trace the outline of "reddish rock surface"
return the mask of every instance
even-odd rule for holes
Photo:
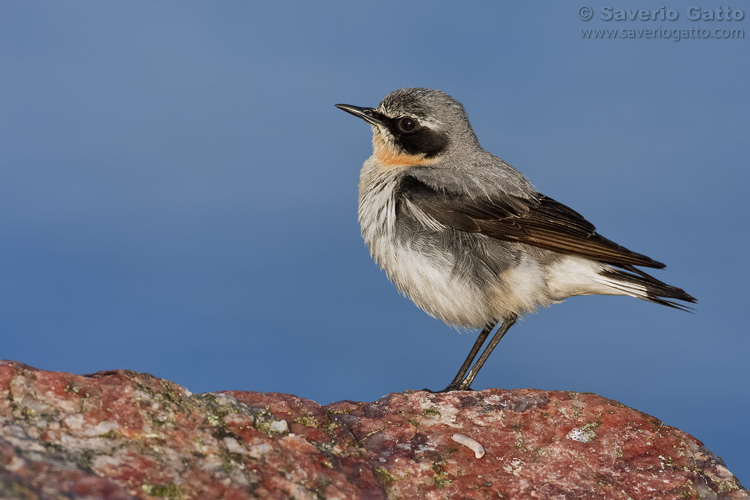
[[[418,391],[388,395],[373,403],[341,401],[324,407],[312,401],[285,394],[236,391],[212,394],[193,394],[174,383],[145,374],[126,371],[103,372],[84,376],[38,370],[16,362],[0,362],[0,499],[225,499],[444,499],[750,499],[722,461],[691,436],[648,415],[597,395],[554,391],[493,389],[484,391],[435,394]]]

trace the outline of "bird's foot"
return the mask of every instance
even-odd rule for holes
[[[432,393],[445,393],[455,391],[475,391],[470,387],[465,387],[463,383],[453,384],[453,383],[443,389],[436,391],[425,388],[424,391]]]

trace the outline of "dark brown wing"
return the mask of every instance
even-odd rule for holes
[[[616,265],[634,265],[663,269],[665,265],[644,255],[633,252],[605,238],[597,233],[594,226],[575,211],[551,198],[541,195],[536,200],[526,199],[506,194],[478,197],[439,191],[411,176],[404,176],[399,187],[399,195],[404,197],[424,212],[444,224],[463,231],[481,233],[500,240],[518,242],[562,253],[578,255]]]

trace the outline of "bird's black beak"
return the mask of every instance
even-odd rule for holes
[[[379,116],[379,113],[375,112],[374,108],[362,107],[345,104],[336,104],[335,106],[340,109],[355,116],[360,118],[373,125],[378,125],[383,123]]]

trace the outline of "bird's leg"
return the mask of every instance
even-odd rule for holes
[[[498,330],[494,335],[476,363],[471,368],[466,375],[457,385],[455,379],[449,386],[448,390],[469,390],[472,383],[480,370],[494,349],[509,329],[516,321],[517,317],[516,315],[512,315],[504,321]],[[452,387],[456,384],[455,388]]]
[[[465,375],[485,341],[496,325],[497,324],[487,325],[480,333],[476,341],[471,350],[457,374],[449,385],[445,389],[436,392],[447,392],[458,389]]]

